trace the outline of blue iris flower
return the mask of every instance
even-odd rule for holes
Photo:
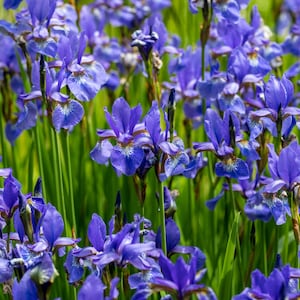
[[[225,111],[223,121],[217,112],[209,108],[206,112],[204,125],[207,135],[211,142],[194,143],[194,148],[199,151],[213,151],[220,160],[215,166],[215,171],[218,176],[240,179],[245,179],[249,178],[249,170],[248,166],[244,161],[233,154],[232,144],[241,140],[239,120],[237,118],[233,113],[228,110]],[[235,128],[235,137],[230,136],[230,126]]]
[[[128,176],[134,175],[144,159],[144,151],[141,146],[140,139],[143,135],[144,129],[144,125],[139,122],[142,112],[141,106],[139,105],[131,109],[130,107],[124,98],[118,98],[113,105],[111,114],[106,110],[105,112],[107,121],[112,129],[105,130],[98,130],[97,134],[100,136],[100,142],[98,142],[90,154],[92,159],[101,164],[107,162],[109,158],[113,167],[114,167],[118,174],[124,174]],[[112,145],[107,139],[110,138],[114,140],[116,144]]]

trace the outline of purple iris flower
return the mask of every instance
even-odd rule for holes
[[[254,76],[260,78],[262,78],[271,71],[271,67],[268,61],[261,56],[256,50],[247,50],[243,47],[239,47],[234,49],[231,54],[228,61],[228,72],[234,75],[235,77],[240,83],[245,82],[249,82],[253,81],[252,77]]]
[[[105,245],[104,251],[97,254],[93,257],[93,263],[101,269],[110,263],[114,262],[118,264],[119,266],[124,267],[128,264],[130,264],[140,270],[148,270],[152,267],[147,258],[147,253],[155,250],[155,243],[150,241],[150,242],[139,243],[139,224],[125,224],[125,226]]]
[[[264,191],[268,193],[274,193],[282,189],[286,189],[291,192],[295,184],[300,182],[300,157],[299,155],[300,151],[300,147],[297,141],[294,141],[286,147],[282,149],[279,155],[277,155],[272,144],[268,145],[269,151],[269,164],[268,164],[271,176],[267,184],[264,188]]]
[[[81,101],[88,101],[93,99],[107,80],[107,75],[102,65],[98,62],[94,60],[93,56],[89,55],[90,56],[83,55],[86,47],[86,38],[84,33],[81,33],[79,37],[75,33],[70,33],[68,37],[64,36],[61,36],[59,41],[57,50],[60,60],[53,62],[49,64],[50,67],[63,68],[65,71],[65,76],[66,84],[77,99]]]
[[[11,279],[13,275],[14,270],[12,265],[9,260],[9,254],[7,253],[6,246],[7,246],[6,241],[1,239],[0,242],[0,283],[3,283]]]
[[[157,33],[158,38],[153,45],[153,51],[157,52],[161,57],[166,50],[166,49],[165,45],[167,41],[168,37],[168,32],[160,14],[153,14],[151,17],[147,18],[142,28],[143,33],[144,32],[149,32],[151,31]]]
[[[149,135],[148,137],[148,141],[144,140],[148,145],[153,153],[158,162],[162,158],[164,162],[159,174],[159,178],[162,182],[171,176],[183,174],[187,169],[188,164],[189,166],[190,159],[184,147],[183,141],[175,135],[172,142],[168,141],[169,134],[168,130],[165,131],[161,130],[160,121],[160,111],[158,107],[158,103],[153,100],[151,108],[147,114],[144,119],[145,127],[147,130]],[[165,115],[166,124],[168,122]],[[167,125],[167,129],[169,129],[169,125]],[[155,159],[153,162],[156,163]]]
[[[27,272],[22,278],[19,282],[15,278],[12,290],[13,298],[18,300],[22,300],[24,299],[29,300],[38,299],[38,291],[36,286],[34,282],[30,277],[30,273]]]
[[[17,115],[17,121],[14,123],[10,122],[7,122],[5,129],[5,133],[7,138],[11,144],[15,144],[14,143],[17,138],[23,131],[31,128],[35,126],[37,118],[38,110],[36,104],[30,101],[23,101],[21,95],[19,99],[17,102],[18,108],[19,106],[20,111]]]
[[[45,0],[47,1],[39,0],[35,1],[31,0],[27,0],[27,8],[19,13],[17,23],[11,28],[14,29],[10,31],[16,41],[21,38],[25,41],[23,47],[25,47],[30,54],[34,55],[38,53],[46,56],[55,57],[57,48],[57,44],[55,40],[51,35],[51,33],[49,30],[50,20],[51,20],[56,7],[56,0]]]
[[[92,272],[98,272],[105,269],[105,267],[112,263],[116,263],[120,267],[125,267],[129,264],[140,270],[149,270],[151,267],[148,257],[148,252],[156,251],[155,244],[153,241],[145,241],[144,243],[140,243],[140,228],[141,222],[147,223],[147,221],[136,216],[135,220],[131,223],[126,223],[119,232],[113,234],[114,228],[114,217],[110,222],[108,231],[110,232],[106,235],[106,228],[105,224],[100,216],[93,214],[92,219],[89,224],[88,231],[88,237],[92,245],[84,248],[74,248],[69,254],[65,266],[69,274],[69,282],[76,282],[82,278],[84,270],[83,267],[88,265]]]
[[[61,93],[65,78],[64,67],[57,74],[52,68],[51,70],[46,62],[44,66],[46,79],[45,96],[47,104],[47,112],[52,118],[53,127],[59,132],[62,128],[71,131],[75,125],[77,125],[81,120],[84,114],[84,109],[80,103],[72,99],[67,95]],[[21,112],[19,113],[19,117],[16,123],[12,124],[8,123],[6,127],[6,134],[9,140],[13,143],[16,138],[20,135],[22,131],[35,126],[37,116],[39,112],[38,109],[39,103],[42,99],[42,92],[40,88],[40,62],[35,61],[32,66],[32,91],[29,93],[20,95],[19,100]]]
[[[257,219],[261,220],[267,223],[273,215],[274,220],[277,225],[283,225],[286,221],[286,215],[291,216],[291,211],[289,206],[287,194],[283,192],[279,195],[276,193],[265,193],[261,191],[256,192],[248,198],[244,208],[244,210],[248,218],[253,221]]]
[[[223,18],[233,23],[239,22],[238,21],[240,17],[240,11],[241,9],[246,7],[249,1],[250,0],[223,0],[221,1],[216,1],[216,3],[214,3],[214,12],[219,18]]]
[[[21,0],[4,0],[4,8],[8,10],[9,9],[14,9],[18,8],[19,4],[23,1]]]
[[[94,274],[90,274],[86,279],[78,294],[78,300],[83,300],[87,299],[96,300],[110,300],[115,299],[117,298],[119,293],[116,287],[117,283],[119,282],[119,278],[115,278],[111,280],[111,285],[110,292],[109,296],[105,297],[104,294],[106,287],[102,282],[100,278],[99,278]]]
[[[219,107],[221,111],[224,111],[228,109],[241,115],[245,114],[245,110],[246,111],[244,102],[238,94],[239,89],[239,85],[235,82],[231,82],[226,85],[221,93],[217,98]]]
[[[97,9],[97,14],[101,15],[102,19],[104,19],[106,24],[110,24],[117,27],[121,26],[125,26],[126,27],[131,28],[134,26],[135,16],[135,11],[132,7],[125,5],[124,4],[122,0],[98,0],[91,4],[92,8]]]
[[[264,93],[265,99],[265,108],[260,109],[251,113],[252,115],[262,119],[265,127],[269,129],[273,136],[277,136],[277,132],[278,126],[282,126],[280,134],[287,135],[291,130],[293,125],[296,125],[290,117],[290,116],[294,117],[300,115],[300,109],[296,107],[288,105],[293,101],[294,90],[292,82],[284,75],[281,80],[275,77],[276,76],[271,76],[266,85]]]
[[[290,53],[296,56],[299,56],[300,54],[299,48],[300,44],[300,28],[299,19],[297,19],[297,22],[292,27],[289,35],[285,40],[282,45],[283,51],[285,53]]]
[[[32,268],[28,269],[25,273],[19,283],[15,278],[12,290],[14,299],[25,299],[32,300],[38,298],[37,293],[37,287],[38,285],[45,294],[46,294],[49,287],[50,287],[49,283],[52,283],[58,275],[58,273],[55,267],[49,254],[45,253],[41,258],[40,262]]]
[[[240,131],[240,126],[238,118],[233,113],[228,110],[225,111],[223,121],[217,112],[209,108],[206,112],[204,125],[206,133],[211,142],[194,143],[194,149],[201,151],[213,151],[221,161],[217,162],[215,166],[215,171],[218,176],[222,176],[239,179],[247,179],[249,176],[249,169],[247,164],[241,159],[236,157],[233,153],[232,145],[235,145],[235,142],[241,140]],[[234,129],[234,137],[229,133]]]
[[[139,105],[131,109],[129,105],[124,98],[118,98],[113,105],[111,115],[105,108],[106,119],[111,128],[107,130],[98,130],[97,133],[100,138],[100,142],[98,142],[90,154],[92,159],[101,164],[106,163],[110,159],[112,165],[118,174],[124,174],[128,176],[134,175],[144,159],[144,151],[141,147],[142,138],[144,130],[144,124],[139,123],[142,113],[142,107]],[[107,140],[108,138],[113,139],[116,143],[114,146]]]
[[[167,218],[166,221],[166,235],[167,249],[167,253],[169,254],[175,249],[178,244],[180,240],[180,232],[178,227],[174,220],[171,218]],[[161,248],[161,232],[160,227],[158,231],[157,230],[156,241],[156,246],[157,248]]]
[[[296,286],[294,281],[300,278],[300,270],[295,268],[290,267],[288,264],[280,268],[274,268],[268,278],[258,270],[253,271],[251,277],[251,288],[247,288],[240,294],[232,298],[234,300],[266,299],[274,300],[287,299],[296,299],[300,296],[300,292]]]
[[[171,6],[171,1],[169,0],[149,0],[147,1],[149,6],[149,7],[152,12],[156,12],[161,10],[167,7]]]
[[[10,172],[6,178],[5,177],[4,184],[4,188],[0,190],[0,211],[9,218],[11,218],[18,204],[18,199],[20,192],[21,188],[21,184],[13,177],[11,173]]]
[[[197,89],[198,82],[201,77],[201,64],[198,57],[201,57],[201,49],[198,47],[193,51],[190,46],[186,51],[181,50],[177,56],[174,59],[170,60],[169,67],[169,72],[177,75],[178,86],[175,90],[184,97],[188,99],[199,98],[199,93]]]
[[[199,282],[205,274],[205,269],[203,269],[203,262],[199,260],[199,255],[202,255],[199,249],[195,248],[191,255],[190,261],[186,262],[181,255],[174,264],[169,258],[161,254],[158,261],[158,265],[160,269],[160,273],[157,266],[154,263],[153,271],[148,272],[145,276],[131,277],[130,281],[132,284],[132,288],[138,287],[138,290],[132,299],[145,299],[154,292],[163,291],[170,293],[176,297],[176,299],[184,299],[196,294],[201,299],[217,299],[212,289]]]
[[[3,51],[0,55],[0,81],[4,80],[4,72],[7,70],[12,73],[12,76],[16,76],[19,72],[19,69],[14,40],[10,37],[0,33],[0,41],[2,46],[5,47],[6,51]]]
[[[132,35],[132,39],[131,46],[133,47],[137,47],[142,57],[145,62],[148,61],[150,53],[154,45],[159,38],[158,34],[150,29],[149,34],[148,32],[144,32],[141,30],[136,30]]]

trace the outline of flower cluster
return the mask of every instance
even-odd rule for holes
[[[64,268],[70,286],[80,299],[117,299],[122,292],[122,298],[145,299],[153,296],[165,299],[216,299],[216,295],[237,299],[295,299],[299,297],[299,270],[290,266],[300,259],[294,248],[300,249],[300,152],[299,137],[300,13],[298,0],[274,1],[274,32],[264,21],[259,9],[248,0],[185,0],[189,31],[198,38],[192,45],[189,41],[184,27],[179,37],[168,27],[183,25],[178,4],[169,0],[95,0],[81,6],[77,1],[47,0],[4,0],[4,9],[16,10],[14,20],[0,20],[0,41],[4,50],[0,54],[0,181],[3,186],[0,190],[0,282],[14,299],[47,299],[53,296],[50,288]],[[131,178],[140,204],[140,214],[132,199],[126,199],[126,210],[122,206],[119,193],[114,208],[111,199],[120,188],[130,198]],[[38,180],[32,193],[22,194],[22,184],[13,176],[12,165],[15,170],[20,167],[30,190],[35,173],[44,178]],[[279,252],[287,260],[284,266],[278,257],[274,270],[269,264]],[[79,213],[86,223],[88,229],[77,228]],[[104,112],[100,118],[93,108],[103,102]],[[58,210],[47,200],[55,195]],[[98,127],[97,136],[92,134],[96,123]],[[190,26],[196,19],[199,26]],[[70,146],[70,134],[75,136]],[[94,162],[110,168],[98,167]],[[204,228],[210,234],[200,233]],[[83,240],[74,237],[86,235]],[[30,133],[21,137],[24,130]],[[60,262],[66,252],[66,260]],[[21,149],[22,155],[15,154]]]
[[[0,189],[0,209],[1,215],[0,220],[1,224],[0,233],[1,237],[0,242],[0,282],[5,283],[15,299],[23,299],[23,295],[28,295],[29,299],[45,298],[49,294],[50,288],[57,276],[59,275],[54,263],[55,255],[63,256],[65,246],[73,246],[78,240],[60,236],[64,230],[64,222],[59,212],[49,203],[45,203],[42,196],[41,185],[41,181],[38,180],[33,194],[22,194],[21,189],[21,184],[12,175],[12,169],[0,169],[1,178],[4,178],[4,187]],[[11,231],[12,223],[16,231]],[[13,274],[18,274],[17,278]]]
[[[123,174],[130,176],[136,174],[141,177],[145,176],[146,172],[153,166],[155,166],[160,180],[163,181],[173,175],[183,175],[189,177],[194,177],[198,170],[206,164],[200,154],[192,158],[184,148],[182,139],[176,136],[173,137],[173,141],[170,140],[170,133],[168,129],[169,123],[166,118],[167,129],[162,131],[160,123],[161,116],[157,101],[153,102],[151,108],[142,121],[140,121],[142,113],[141,105],[139,105],[131,109],[124,98],[119,98],[114,102],[111,115],[106,109],[106,118],[111,128],[97,131],[100,140],[90,153],[93,160],[100,164],[107,164],[109,160],[116,171],[118,175]],[[113,144],[108,140],[113,139]]]

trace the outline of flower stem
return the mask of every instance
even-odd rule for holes
[[[0,118],[0,136],[1,150],[2,162],[4,167],[8,167],[8,162],[6,148],[4,135],[4,131],[3,124],[2,122],[3,118]]]
[[[166,232],[165,216],[164,203],[164,188],[163,183],[159,181],[159,210],[160,218],[161,236],[161,241],[162,249],[164,254],[167,255],[167,251]]]
[[[52,133],[54,136],[53,140],[56,154],[55,153],[57,160],[58,180],[58,184],[57,189],[58,193],[57,197],[59,197],[60,206],[62,210],[63,218],[66,223],[66,225],[68,225],[68,220],[66,214],[65,201],[63,185],[62,163],[61,154],[59,147],[59,133],[54,132],[53,128]],[[71,236],[71,232],[68,227],[67,229],[68,226],[66,226],[66,234]]]
[[[72,172],[71,159],[70,148],[70,144],[69,133],[67,132],[63,132],[63,146],[66,165],[68,177],[69,195],[68,204],[69,202],[71,206],[72,224],[72,228],[77,234],[76,218],[74,202],[74,196]]]
[[[229,189],[229,193],[230,203],[232,203],[235,213],[237,210],[236,199],[235,199],[232,187],[232,182],[230,178],[227,178]]]
[[[43,195],[46,202],[47,200],[47,194],[45,180],[45,176],[43,160],[43,156],[42,152],[41,141],[40,136],[41,136],[39,123],[37,120],[37,123],[33,130],[34,134],[34,138],[36,146],[36,150],[37,152],[39,169],[40,173],[40,177],[42,178],[42,185]]]
[[[295,240],[297,248],[296,250],[297,264],[298,268],[300,265],[299,258],[298,254],[300,249],[300,230],[299,225],[300,221],[299,216],[299,207],[298,203],[299,199],[299,186],[296,186],[294,189],[293,193],[290,192],[288,195],[289,199],[289,202],[291,206],[292,220],[292,224]]]
[[[147,78],[148,84],[148,98],[150,105],[154,99],[159,100],[157,97],[158,97],[157,93],[156,88],[154,77],[152,73],[152,62],[149,58],[146,62],[145,60],[146,71],[148,76]]]

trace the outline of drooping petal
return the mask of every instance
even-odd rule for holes
[[[13,207],[18,201],[18,197],[20,189],[21,188],[20,185],[16,179],[10,174],[5,180],[4,182],[3,199],[5,203],[9,210],[11,210]]]
[[[278,172],[279,177],[284,180],[290,189],[292,182],[300,175],[300,157],[299,155],[300,147],[297,142],[297,141],[292,142],[289,146],[282,149],[279,155],[277,166]]]
[[[99,251],[103,250],[103,246],[105,241],[106,233],[106,226],[104,222],[100,216],[94,213],[90,222],[88,226],[88,236],[89,240],[95,249]]]
[[[13,274],[13,268],[8,259],[0,258],[0,283],[3,283],[11,279]]]
[[[41,285],[48,283],[52,283],[54,280],[58,275],[58,273],[55,267],[49,254],[45,253],[42,258],[41,263],[36,265],[31,271],[30,274],[31,278],[36,284]]]
[[[35,38],[37,39],[31,39],[28,43],[27,45],[29,53],[40,54],[54,58],[56,55],[57,49],[57,45],[56,41],[52,38],[41,39]]]
[[[222,189],[220,193],[215,197],[211,199],[206,202],[206,207],[207,205],[208,209],[213,210],[218,202],[224,195],[224,190]]]
[[[182,152],[173,157],[171,156],[166,159],[164,166],[165,170],[164,169],[166,177],[169,177],[173,175],[177,175],[182,174],[185,169],[185,165],[187,165],[189,161],[189,159],[188,155],[184,152]]]
[[[169,253],[176,247],[180,240],[180,232],[178,227],[174,220],[172,218],[168,218],[166,221],[166,235],[167,249],[167,253]],[[156,239],[156,246],[157,248],[161,248],[161,229],[159,228],[157,232]]]
[[[264,200],[261,194],[260,193],[256,193],[253,195],[248,199],[246,204],[244,208],[245,213],[249,219],[253,221],[257,219],[261,220],[265,222],[269,221],[272,215],[269,205],[262,201]]]
[[[89,101],[93,99],[102,87],[107,81],[108,77],[103,67],[99,62],[93,61],[92,63],[79,65],[75,63],[68,68],[73,70],[71,74],[67,79],[67,84],[74,95],[78,100],[83,101]]]
[[[72,255],[72,251],[70,251],[67,256],[64,266],[69,276],[68,278],[68,282],[70,283],[74,283],[80,280],[82,277],[84,273],[84,269],[82,265],[79,263],[79,259],[75,257]]]
[[[112,151],[111,154],[111,162],[114,168],[118,170],[122,173],[128,176],[134,175],[137,169],[141,164],[143,160],[144,156],[144,152],[143,149],[136,147],[131,146],[127,146],[123,148],[118,146],[115,146]]]
[[[54,243],[57,239],[62,233],[64,229],[64,223],[62,217],[58,211],[57,212],[56,208],[49,203],[47,206],[47,210],[42,224],[43,230],[43,232],[50,246],[50,249],[54,244]]]
[[[7,123],[5,130],[6,136],[12,145],[16,139],[22,132],[23,131],[31,128],[35,126],[37,118],[37,113],[38,113],[37,109],[36,104],[35,104],[31,102],[27,102],[23,107],[23,111],[19,114],[17,123],[13,124],[11,123]]]
[[[90,274],[86,279],[78,294],[78,300],[87,300],[85,299],[94,300],[104,300],[104,291],[105,287],[101,280],[100,281],[99,277],[94,274]]]
[[[63,128],[69,130],[70,130],[79,123],[82,119],[84,114],[84,110],[81,104],[75,100],[71,100],[66,104],[60,105],[62,104],[57,104],[53,111],[52,115],[52,119],[53,125],[57,131],[61,131],[59,130]]]
[[[38,295],[37,288],[33,281],[31,280],[30,276],[30,272],[26,272],[22,278],[19,283],[15,278],[13,285],[12,290],[13,299],[18,300],[29,300],[38,299]]]
[[[225,176],[226,177],[238,179],[245,179],[249,178],[249,169],[247,164],[242,160],[238,158],[234,159],[230,159],[225,161],[217,162],[215,166],[215,171],[217,176],[223,177]]]
[[[113,148],[112,144],[107,140],[103,140],[102,142],[97,142],[97,143],[93,149],[91,150],[90,155],[93,160],[100,164],[107,164],[109,159],[111,155],[111,152]]]

